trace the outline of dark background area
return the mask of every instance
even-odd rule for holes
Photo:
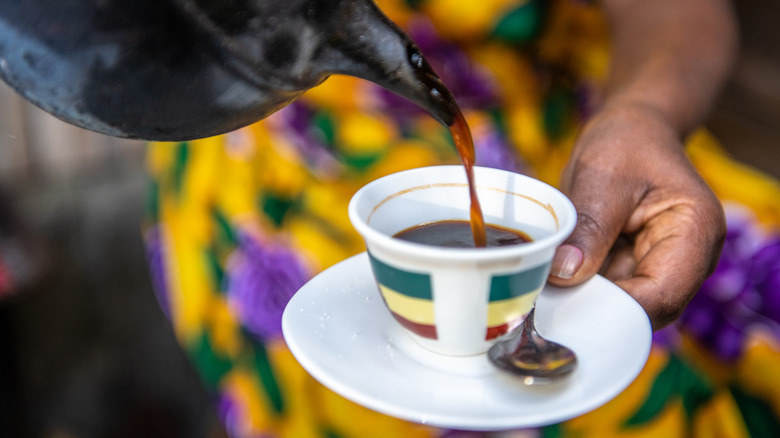
[[[119,141],[69,127],[21,101],[6,86],[0,89],[0,188],[12,194],[11,202],[33,245],[40,243],[47,263],[41,278],[21,294],[0,301],[0,437],[86,438],[91,437],[194,437],[215,438],[224,436],[209,399],[157,305],[150,284],[140,230],[144,204],[143,145],[136,142]],[[765,0],[735,1],[741,26],[742,50],[739,63],[707,126],[737,158],[780,178],[780,26],[780,2]],[[75,145],[66,151],[49,145],[67,140]]]
[[[54,438],[119,437],[219,437],[221,432],[208,397],[182,351],[177,345],[169,324],[159,309],[151,290],[139,226],[142,212],[143,182],[130,173],[121,178],[114,175],[93,187],[61,190],[54,194],[45,193],[26,198],[20,210],[36,219],[33,226],[45,246],[48,268],[35,286],[0,304],[0,389],[0,437],[50,437]]]
[[[739,19],[741,40],[741,53],[734,72],[707,124],[710,130],[736,158],[776,177],[780,177],[780,28],[777,24],[780,19],[780,2],[769,0],[743,0],[733,2]]]

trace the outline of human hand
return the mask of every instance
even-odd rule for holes
[[[628,104],[604,109],[585,125],[562,177],[562,189],[571,199],[578,211],[578,223],[570,238],[557,249],[549,282],[558,286],[571,286],[581,283],[597,273],[602,274],[634,297],[649,315],[654,330],[661,328],[678,317],[717,263],[726,232],[726,224],[721,204],[687,159],[677,133],[661,115],[649,107]]]

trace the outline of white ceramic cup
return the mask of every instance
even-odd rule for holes
[[[568,237],[576,224],[576,210],[566,196],[551,186],[526,176],[498,169],[475,167],[477,192],[486,223],[521,231],[532,238],[530,243],[490,248],[449,248],[411,242],[392,237],[399,232],[418,225],[445,220],[469,220],[470,200],[464,166],[435,166],[409,170],[385,176],[366,185],[355,194],[349,205],[349,217],[355,228],[364,238],[374,274],[385,303],[395,320],[422,346],[437,353],[458,356],[483,354],[497,340],[523,321],[546,283],[555,249]]]

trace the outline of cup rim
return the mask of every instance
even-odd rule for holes
[[[351,199],[348,208],[348,216],[356,230],[363,236],[367,248],[372,244],[396,252],[409,253],[413,258],[435,259],[446,261],[467,261],[482,262],[491,260],[522,256],[560,245],[571,233],[576,225],[577,217],[576,209],[567,196],[554,187],[535,178],[502,169],[479,166],[474,166],[474,171],[477,178],[477,184],[479,188],[479,173],[490,172],[508,173],[542,186],[560,199],[563,211],[559,212],[557,216],[566,218],[559,223],[559,229],[548,236],[522,244],[497,247],[481,248],[459,248],[443,247],[402,240],[378,231],[371,227],[358,213],[358,200],[375,185],[388,178],[398,178],[411,173],[437,171],[441,172],[456,168],[464,169],[462,165],[443,165],[422,167],[396,172],[374,180],[365,185],[356,192]]]

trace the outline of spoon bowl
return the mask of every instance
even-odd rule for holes
[[[487,354],[489,361],[502,370],[523,378],[523,383],[528,385],[549,384],[557,381],[561,378],[570,374],[577,366],[577,358],[574,352],[566,346],[544,339],[536,330],[534,324],[534,318],[535,308],[532,308],[524,322],[507,338],[498,342],[491,347]]]

